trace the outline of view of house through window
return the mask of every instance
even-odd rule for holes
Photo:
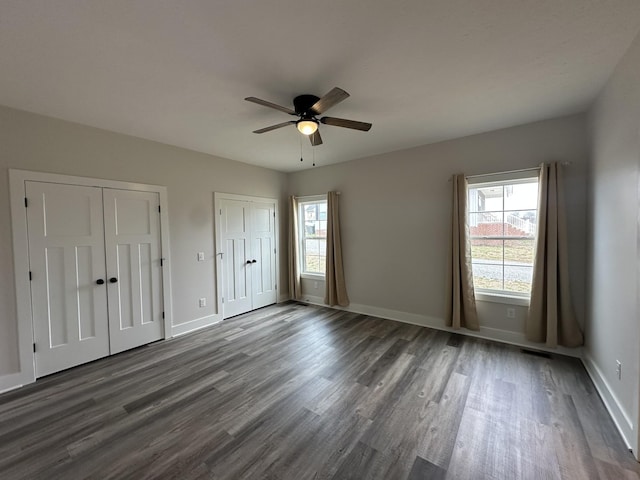
[[[471,183],[468,188],[468,206],[474,287],[476,291],[529,297],[531,288],[537,224],[538,176],[505,181]]]
[[[303,199],[299,199],[299,217],[300,261],[300,271],[301,275],[307,274],[324,276],[325,274],[327,219],[327,204],[326,197],[322,196],[307,200]]]

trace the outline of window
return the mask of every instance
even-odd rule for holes
[[[325,276],[326,254],[327,210],[327,203],[326,196],[318,196],[316,197],[306,197],[298,199],[299,217],[298,223],[300,246],[300,272],[301,276]]]
[[[514,178],[504,179],[497,176],[476,177],[469,180],[468,195],[468,207],[474,288],[478,292],[482,294],[529,298],[531,289],[537,225],[538,187],[538,176],[531,177],[531,172],[525,172],[526,177]]]

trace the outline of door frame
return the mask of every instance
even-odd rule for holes
[[[164,310],[164,338],[170,338],[172,321],[171,272],[167,188],[163,186],[117,181],[14,169],[9,169],[9,183],[14,265],[14,278],[16,293],[19,369],[17,380],[13,386],[24,385],[35,381],[35,354],[33,350],[33,318],[31,308],[31,286],[29,278],[29,262],[27,216],[25,210],[26,182],[30,181],[85,186],[154,192],[159,193],[160,205],[160,233],[163,263],[162,274],[162,294]],[[12,374],[12,379],[16,379]]]
[[[279,218],[279,200],[275,198],[252,196],[219,192],[214,192],[214,226],[215,232],[214,239],[215,243],[214,248],[215,254],[216,296],[217,306],[216,310],[221,319],[224,318],[223,303],[222,304],[223,294],[222,262],[221,227],[221,202],[224,200],[233,200],[246,201],[252,203],[273,203],[275,206],[275,250],[276,248],[275,259],[276,293],[276,304],[279,300],[279,290],[278,285],[280,281],[280,273],[279,269],[280,259],[280,254],[279,231],[280,227]]]

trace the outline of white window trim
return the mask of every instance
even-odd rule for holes
[[[309,280],[324,281],[325,279],[325,275],[320,273],[311,273],[303,271],[304,257],[304,239],[301,233],[304,222],[304,218],[302,218],[301,210],[300,206],[304,203],[312,203],[322,201],[327,201],[327,194],[323,195],[316,195],[296,197],[298,204],[298,235],[299,263],[298,267],[300,272],[300,278]]]
[[[498,183],[504,185],[512,184],[533,183],[539,180],[538,169],[526,169],[521,171],[507,172],[494,174],[478,175],[467,177],[467,183],[469,187],[473,185],[474,188]],[[496,303],[521,306],[529,306],[530,302],[530,294],[518,294],[514,292],[500,291],[496,291],[474,288],[475,297],[477,301]]]
[[[475,291],[475,295],[476,301],[505,304],[511,305],[522,306],[529,306],[530,302],[530,296],[520,296],[510,295],[489,291],[479,290],[479,289]]]
[[[469,185],[485,184],[502,183],[527,183],[526,180],[531,179],[532,183],[534,178],[539,178],[539,168],[528,169],[511,172],[498,173],[494,174],[475,175],[466,177]]]

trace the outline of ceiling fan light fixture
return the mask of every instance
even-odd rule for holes
[[[297,129],[303,134],[308,136],[313,134],[317,131],[318,127],[317,121],[310,119],[302,119],[298,121],[297,120],[296,125]]]

